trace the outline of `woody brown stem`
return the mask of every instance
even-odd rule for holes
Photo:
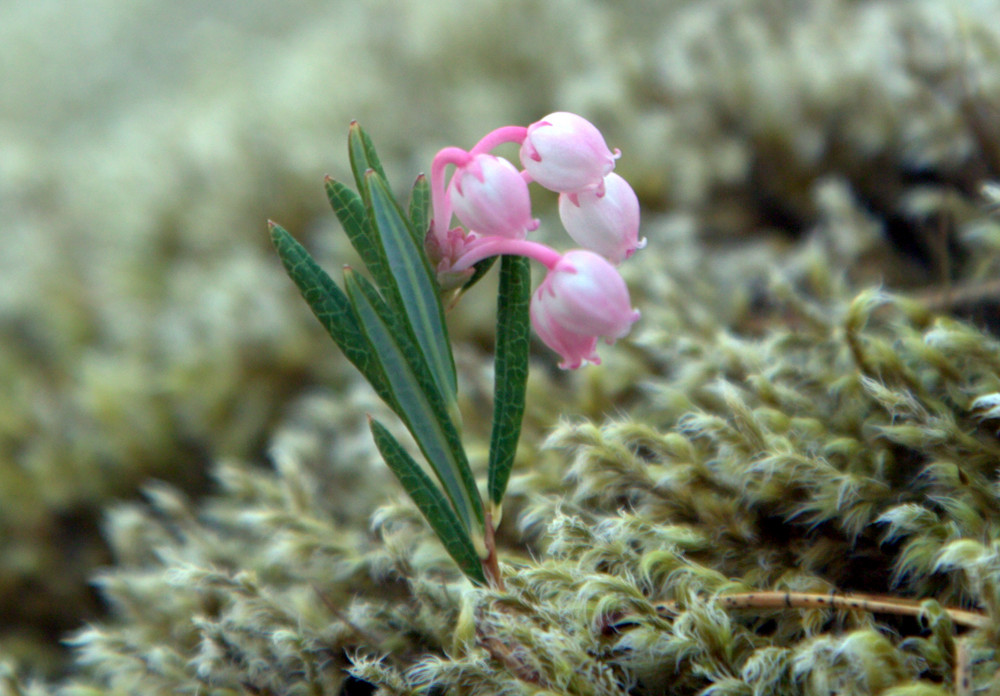
[[[483,569],[490,587],[503,592],[505,588],[499,565],[496,550],[496,544],[492,510],[487,508],[484,518],[484,544],[486,551],[486,555],[481,561]]]
[[[957,306],[967,305],[987,301],[995,301],[1000,300],[1000,280],[995,279],[951,287],[932,288],[913,297],[932,310],[949,310]]]
[[[723,607],[729,609],[772,609],[793,608],[797,609],[820,608],[846,609],[876,613],[912,616],[920,616],[923,611],[921,602],[891,597],[862,595],[763,591],[759,592],[722,595],[717,598]],[[945,612],[954,623],[971,628],[982,628],[989,625],[989,619],[986,615],[976,612],[953,608],[944,608]],[[657,605],[658,611],[663,614],[674,614],[677,610],[677,602],[667,602]]]

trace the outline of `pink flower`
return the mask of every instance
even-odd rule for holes
[[[631,307],[628,289],[619,273],[606,259],[591,251],[578,249],[566,253],[552,268],[533,296],[531,303],[531,318],[536,331],[545,343],[563,357],[562,367],[578,368],[583,361],[597,362],[595,350],[597,338],[604,337],[609,343],[628,334],[632,325],[639,317],[639,312]]]
[[[557,352],[563,359],[559,364],[560,369],[576,369],[587,363],[600,364],[600,359],[596,352],[597,337],[574,333],[563,328],[552,318],[549,303],[537,300],[537,292],[530,304],[530,316],[533,328],[537,334],[547,346]]]
[[[628,334],[640,313],[632,308],[628,290],[615,265],[646,244],[638,239],[639,207],[634,191],[622,178],[612,173],[619,151],[611,152],[597,128],[578,115],[558,111],[527,127],[505,126],[488,133],[470,151],[448,146],[437,153],[431,166],[432,223],[425,239],[426,252],[437,271],[439,284],[446,290],[463,285],[479,261],[498,255],[520,255],[536,260],[549,270],[530,302],[530,319],[538,336],[562,357],[560,368],[575,369],[586,363],[601,363],[596,348],[599,338],[609,343]],[[528,183],[533,181],[560,194],[560,217],[571,236],[585,248],[563,254],[526,236],[539,225],[531,215]],[[520,143],[521,172],[508,161],[488,153],[495,147],[507,143]],[[453,214],[468,230],[451,226]],[[450,181],[445,178],[448,166],[456,167]]]
[[[603,195],[594,190],[577,193],[561,193],[559,197],[559,213],[563,224],[570,236],[580,245],[598,253],[616,265],[633,254],[635,250],[645,246],[645,239],[638,241],[639,217],[639,203],[634,191],[623,178],[612,172],[605,177]]]
[[[453,212],[469,230],[485,235],[519,239],[524,239],[528,231],[537,229],[539,222],[531,217],[531,202],[527,184],[513,164],[505,159],[488,154],[477,154],[463,166],[457,169],[450,182],[448,193]]]
[[[529,126],[520,150],[520,158],[523,166],[532,179],[544,187],[557,192],[577,193],[594,189],[602,190],[604,177],[613,170],[615,160],[621,154],[616,150],[613,154],[608,148],[599,130],[592,124],[578,115],[566,112],[556,112]]]

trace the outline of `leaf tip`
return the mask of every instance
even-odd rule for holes
[[[277,245],[280,237],[288,233],[280,226],[280,225],[272,220],[268,219],[267,222],[268,233],[273,244]]]

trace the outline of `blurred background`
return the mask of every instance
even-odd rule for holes
[[[108,611],[89,579],[114,561],[100,528],[108,507],[133,498],[150,479],[167,480],[196,498],[211,489],[209,464],[234,457],[266,466],[269,436],[295,399],[319,385],[331,389],[351,378],[288,281],[267,240],[266,219],[278,220],[333,269],[348,256],[322,190],[323,175],[349,180],[345,140],[349,121],[357,118],[373,137],[394,186],[402,195],[443,145],[469,147],[492,127],[533,122],[552,110],[572,110],[594,122],[623,154],[618,169],[640,194],[649,245],[641,268],[631,272],[636,294],[674,252],[667,241],[678,228],[729,265],[737,258],[763,272],[774,254],[808,243],[822,244],[833,267],[854,281],[916,291],[995,277],[994,257],[976,251],[1000,246],[1000,230],[983,218],[980,185],[1000,175],[1000,4],[993,0],[509,0],[354,0],[176,0],[16,0],[0,3],[0,542],[0,652],[53,675],[66,669],[60,637]],[[457,340],[488,346],[491,300],[483,293],[481,312],[473,298],[451,322]],[[537,196],[544,227],[555,229],[553,199]]]

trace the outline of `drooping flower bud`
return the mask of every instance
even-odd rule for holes
[[[550,303],[541,300],[537,291],[530,304],[530,316],[532,325],[536,333],[547,346],[558,353],[563,358],[558,367],[562,369],[576,369],[587,363],[600,364],[600,359],[596,352],[597,337],[575,333],[567,330],[554,320],[551,314]]]
[[[570,236],[580,245],[598,253],[616,265],[633,254],[635,250],[645,246],[645,240],[638,239],[640,213],[638,200],[633,190],[623,178],[613,172],[604,177],[604,191],[603,196],[596,191],[568,194],[563,192],[559,197],[559,213],[563,224]]]
[[[448,193],[454,213],[465,226],[478,234],[518,239],[524,239],[528,231],[538,228],[539,221],[531,217],[531,202],[527,184],[515,166],[505,159],[489,154],[478,154],[454,173],[449,186]]]
[[[609,343],[626,335],[639,316],[639,312],[631,307],[627,286],[619,273],[606,259],[591,251],[578,249],[566,253],[550,271],[532,298],[532,317],[539,319],[534,323],[537,334],[551,347],[562,355],[567,364],[579,363],[581,359],[593,362],[593,351],[597,338],[604,337]]]
[[[558,192],[576,193],[602,188],[604,177],[613,170],[615,160],[621,153],[616,150],[613,154],[608,148],[599,130],[592,124],[578,115],[566,112],[555,112],[528,127],[526,137],[520,149],[520,158],[523,166],[532,179],[545,188]]]

